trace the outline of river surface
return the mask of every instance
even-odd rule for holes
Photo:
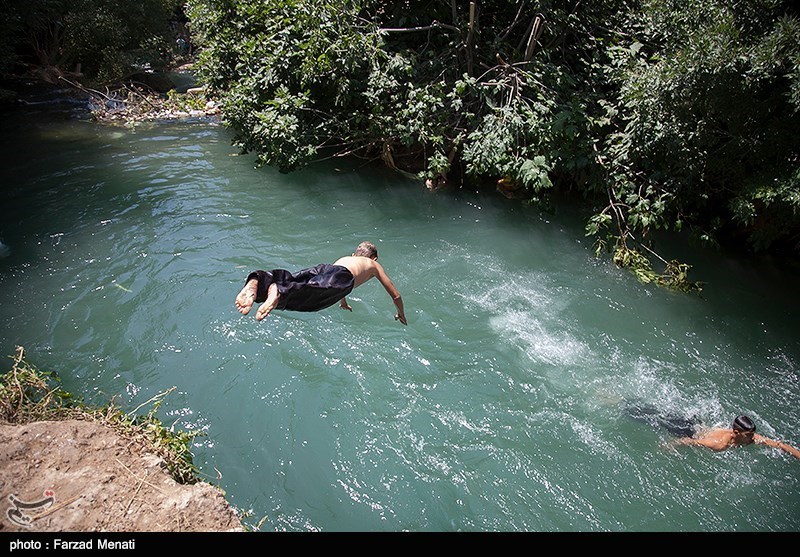
[[[665,240],[659,246],[664,255],[693,263],[693,278],[706,282],[702,296],[673,293],[643,284],[593,253],[579,214],[566,208],[552,215],[498,196],[464,191],[434,193],[393,173],[349,161],[330,161],[291,175],[256,166],[254,156],[239,156],[223,126],[201,121],[111,127],[80,120],[70,109],[42,116],[31,106],[25,112],[3,114],[0,229],[0,351],[10,359],[19,344],[36,367],[57,372],[66,389],[95,404],[115,401],[130,410],[168,391],[158,411],[162,421],[177,428],[203,431],[193,445],[194,460],[205,480],[220,486],[251,528],[267,531],[504,531],[586,532],[625,531],[800,531],[800,461],[780,451],[756,445],[719,452],[670,444],[674,438],[663,426],[632,418],[631,407],[693,419],[703,426],[727,426],[739,412],[752,416],[760,433],[800,446],[799,270],[765,260],[749,261]],[[377,243],[381,263],[404,298],[408,327],[394,320],[393,302],[376,280],[359,287],[349,298],[352,313],[333,307],[318,313],[275,312],[262,322],[236,312],[233,301],[250,270],[280,268],[296,270],[349,255],[363,239]]]

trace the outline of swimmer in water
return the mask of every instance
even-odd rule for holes
[[[732,447],[753,444],[765,445],[782,450],[797,458],[800,458],[800,450],[780,441],[770,439],[755,433],[755,425],[749,417],[742,415],[735,417],[731,428],[715,428],[691,437],[682,437],[674,441],[675,444],[686,445],[697,445],[709,448],[716,451],[722,451]]]

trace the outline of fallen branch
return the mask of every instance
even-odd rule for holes
[[[129,418],[130,417],[134,416],[138,410],[147,405],[155,401],[164,397],[168,394],[176,389],[174,386],[169,389],[161,393],[155,395],[143,403],[138,406],[130,412],[128,414]]]
[[[135,492],[131,498],[123,514],[123,515],[127,515],[131,505],[137,496],[149,473],[147,470],[144,477],[140,481]]]
[[[135,479],[140,482],[146,483],[151,487],[163,494],[165,492],[161,488],[149,482],[145,482],[148,473],[147,471],[144,478],[140,478],[123,463],[118,459],[114,459]]]
[[[80,494],[69,499],[51,507],[48,509],[42,512],[32,516],[31,519],[33,521],[51,514],[56,511],[61,509],[71,504],[83,496]]]
[[[58,78],[65,81],[69,84],[78,89],[91,95],[96,95],[101,97],[111,102],[119,102],[118,100],[106,95],[99,91],[93,89],[87,88],[78,83],[72,81],[62,76]]]

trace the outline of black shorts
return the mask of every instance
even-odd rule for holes
[[[277,285],[279,296],[278,304],[275,309],[310,312],[317,311],[327,308],[339,301],[351,292],[354,286],[354,278],[351,272],[345,267],[339,265],[325,264],[320,264],[316,266],[293,273],[282,269],[277,269],[270,271],[256,270],[248,276],[247,281],[256,278],[258,282],[256,302],[260,303],[266,300],[269,286],[273,283]]]

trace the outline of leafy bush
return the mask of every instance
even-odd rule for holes
[[[800,63],[800,23],[786,1],[758,0],[733,5],[723,1],[605,1],[588,3],[482,1],[471,3],[412,0],[391,4],[375,0],[334,2],[327,0],[190,0],[187,7],[196,41],[201,45],[201,78],[222,98],[226,120],[242,149],[287,172],[326,156],[349,154],[383,160],[387,165],[420,177],[493,188],[514,197],[543,202],[555,191],[583,195],[594,209],[587,219],[587,234],[616,254],[614,261],[658,282],[684,289],[699,287],[688,280],[689,267],[658,256],[648,238],[654,229],[687,229],[706,242],[733,241],[753,249],[784,248],[800,252],[798,210]]]

